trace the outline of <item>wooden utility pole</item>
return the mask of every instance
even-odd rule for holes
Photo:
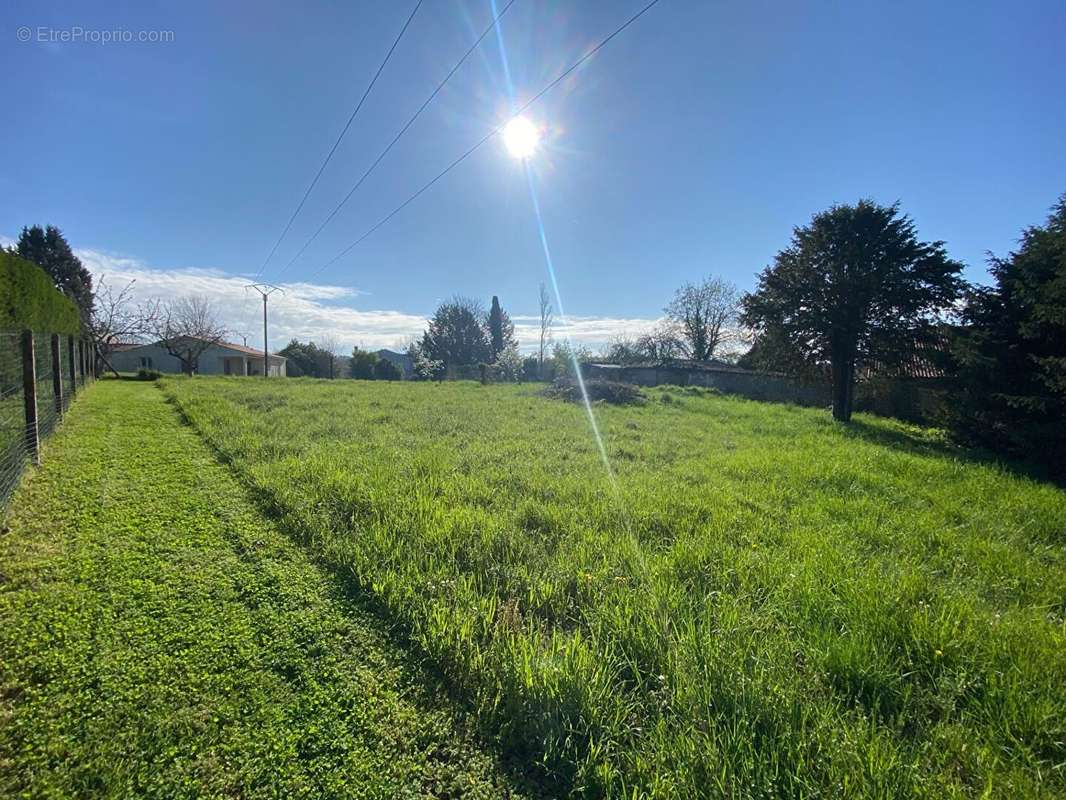
[[[285,292],[281,288],[270,284],[261,283],[248,285],[246,288],[250,288],[256,291],[261,295],[263,304],[263,339],[264,354],[263,359],[264,373],[264,378],[269,378],[269,360],[268,337],[268,320],[267,311],[268,297],[275,292]]]

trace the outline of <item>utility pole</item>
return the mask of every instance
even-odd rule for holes
[[[264,378],[269,378],[269,359],[268,340],[267,309],[268,297],[275,292],[285,292],[281,288],[270,284],[260,283],[248,285],[246,288],[250,288],[256,291],[261,295],[263,304],[263,325],[264,347]]]

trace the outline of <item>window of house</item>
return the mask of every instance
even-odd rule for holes
[[[140,364],[141,368],[149,369],[153,369],[153,363],[151,357],[140,357]]]

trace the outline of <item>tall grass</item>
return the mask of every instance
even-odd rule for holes
[[[166,381],[164,389],[201,433],[259,490],[318,555],[339,569],[350,569],[476,707],[509,748],[539,761],[561,789],[596,796],[851,797],[1052,796],[1066,792],[1066,493],[949,451],[933,433],[863,416],[846,429],[816,411],[676,391],[656,393],[645,407],[596,408],[617,483],[608,480],[581,408],[532,395],[528,387],[198,379]]]

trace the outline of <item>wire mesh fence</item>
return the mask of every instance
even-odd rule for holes
[[[0,510],[4,507],[28,464],[40,462],[40,443],[55,430],[76,393],[92,376],[93,371],[88,344],[74,336],[28,331],[0,331]]]

